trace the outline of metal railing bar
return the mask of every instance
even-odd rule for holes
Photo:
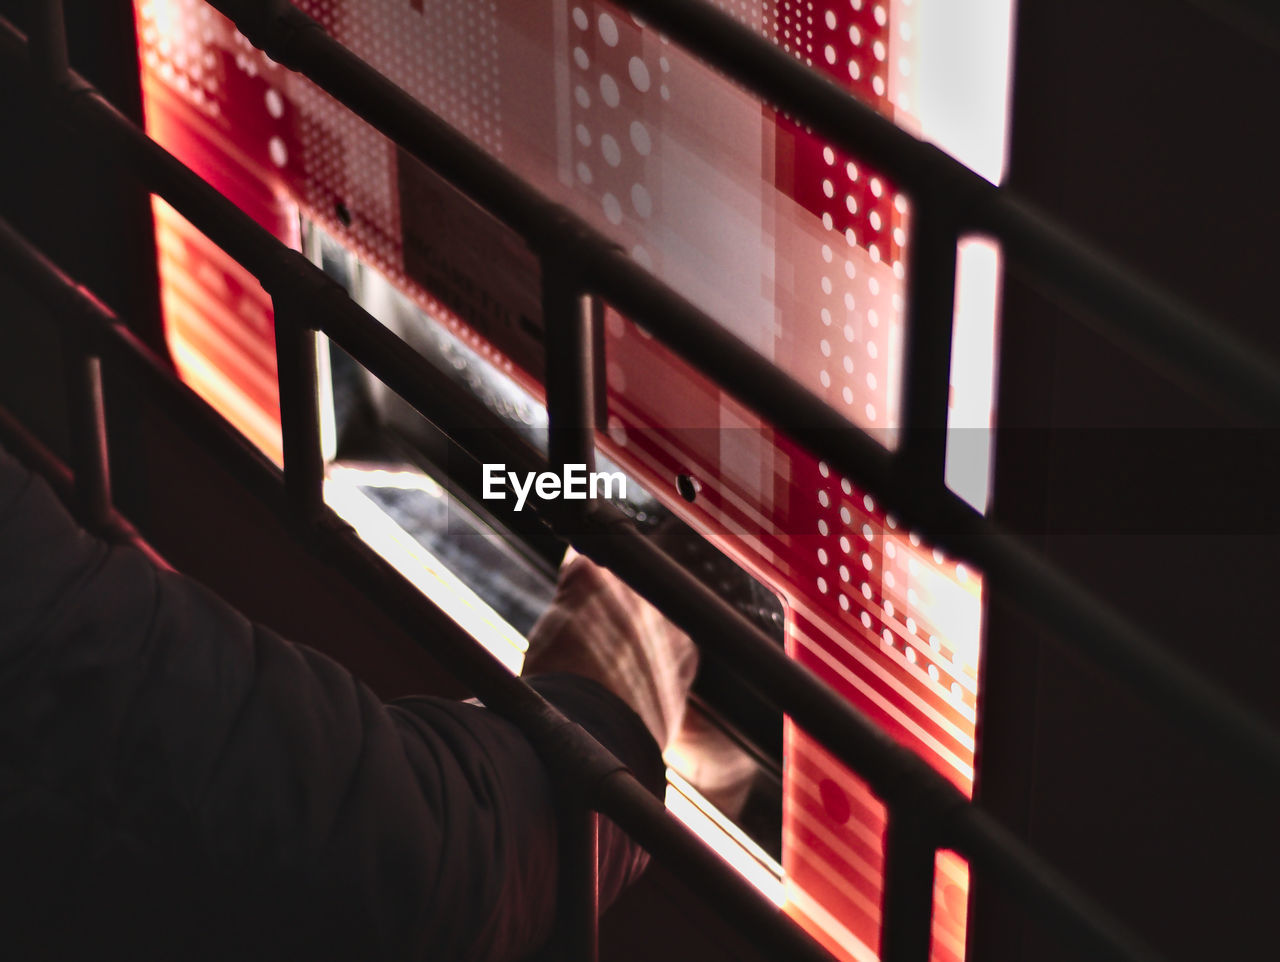
[[[955,299],[958,235],[940,210],[927,206],[914,211],[907,253],[907,285],[902,401],[898,446],[899,480],[918,486],[928,495],[945,490],[945,468]]]
[[[76,500],[86,522],[97,527],[105,526],[113,513],[100,361],[92,354],[88,339],[73,331],[65,340],[63,351],[67,393],[67,413]],[[29,0],[25,5],[32,28],[28,50],[43,96],[52,97],[71,80],[62,0]]]
[[[554,938],[561,958],[569,962],[595,962],[598,958],[598,923],[599,909],[598,886],[599,814],[580,804],[566,804],[560,824],[559,847],[559,884]]]
[[[650,542],[618,510],[608,503],[593,503],[574,545],[581,553],[614,572],[704,648],[722,656],[744,680],[862,778],[887,804],[908,803],[921,791],[940,792],[949,800],[963,800],[963,795],[917,754],[901,745],[777,645],[733,607]]]
[[[110,468],[106,439],[106,418],[103,398],[101,365],[99,358],[87,352],[84,345],[73,340],[64,348],[70,444],[74,476],[75,499],[87,524],[94,526],[105,525],[113,512]]]
[[[317,340],[313,324],[309,320],[312,310],[311,299],[282,288],[272,292],[275,333],[285,487],[292,507],[301,514],[304,521],[313,522],[321,518],[325,510],[323,492],[325,468],[320,435],[319,393],[317,379]],[[299,271],[297,285],[306,285],[308,275]]]
[[[582,289],[575,273],[565,263],[564,253],[558,251],[542,258],[542,305],[545,336],[545,389],[548,418],[548,439],[549,463],[557,470],[568,464],[584,464],[588,473],[595,467],[595,414],[596,378],[591,300]]]
[[[564,469],[567,464],[582,464],[587,472],[595,470],[594,388],[595,384],[591,306],[579,284],[571,250],[556,249],[541,256],[541,303],[545,342],[545,388],[548,419],[548,460],[553,468]],[[562,957],[571,962],[596,962],[598,955],[599,880],[598,875],[599,817],[572,797],[562,799],[556,938]]]
[[[705,376],[748,405],[819,458],[835,461],[828,456],[840,451],[845,474],[887,501],[898,480],[892,453],[801,384],[676,293],[654,281],[647,271],[618,249],[594,250],[586,267],[593,289],[616,309],[653,334],[662,343]]]
[[[965,211],[998,189],[941,149],[908,133],[825,75],[808,66],[747,25],[703,0],[614,0],[620,6],[757,97],[886,176],[913,201],[928,199],[941,204],[960,221]]]
[[[934,896],[936,850],[931,838],[930,826],[911,807],[901,806],[889,810],[884,843],[884,857],[880,956],[881,962],[929,962],[932,945],[932,911]]]
[[[62,0],[26,0],[25,7],[30,28],[29,36],[32,65],[43,82],[52,88],[66,83],[71,77]]]
[[[77,283],[0,217],[0,266],[48,305],[54,317],[70,335],[94,339],[100,358],[110,365],[127,369],[132,383],[168,397],[180,411],[177,416],[193,424],[209,440],[215,456],[227,466],[241,484],[278,514],[287,508],[277,466],[186,385],[175,381],[171,368],[153,354],[138,337],[117,319],[113,311]]]

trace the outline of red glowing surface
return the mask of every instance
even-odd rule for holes
[[[910,212],[889,181],[763,106],[627,15],[595,2],[474,4],[468,0],[300,0],[299,7],[539,188],[576,210],[742,338],[863,428],[890,431],[896,426],[902,343],[904,251],[910,244]],[[900,741],[919,752],[966,792],[972,785],[981,582],[895,524],[878,505],[684,366],[640,329],[610,310],[606,318],[608,421],[602,446],[786,600],[789,652]],[[304,212],[497,365],[539,395],[537,345],[499,316],[485,317],[431,280],[460,238],[506,252],[501,233],[461,214],[430,180],[362,122],[255,50],[201,0],[137,0],[148,131],[281,239],[297,245],[297,212]],[[156,206],[167,339],[183,377],[272,458],[281,459],[270,300],[254,280],[164,205]],[[788,910],[844,959],[871,957],[878,942],[884,811],[864,786],[801,732],[787,724],[783,862]],[[914,13],[910,2],[726,0],[720,6],[885,113],[911,125]],[[968,867],[947,852],[939,857],[934,959],[962,959]],[[694,473],[703,489],[694,506],[677,499],[669,479]],[[502,273],[507,303],[526,298],[515,267]]]

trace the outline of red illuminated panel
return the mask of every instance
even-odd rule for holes
[[[910,210],[888,179],[771,110],[610,4],[573,0],[534,4],[512,0],[298,0],[330,32],[548,195],[583,215],[641,262],[856,424],[893,441],[901,378],[904,260],[910,249]],[[869,498],[676,360],[640,328],[606,311],[608,420],[602,443],[609,453],[787,602],[787,651],[967,792],[972,785],[981,583],[902,528]],[[295,245],[300,211],[536,395],[541,373],[536,262],[521,243],[309,83],[272,64],[200,0],[136,0],[148,131],[285,242]],[[182,376],[271,457],[279,460],[279,420],[269,299],[245,272],[161,204],[156,207],[167,337]],[[788,909],[845,959],[870,957],[877,946],[884,811],[863,785],[791,725],[787,725],[783,854]],[[922,0],[723,0],[721,8],[899,122],[917,128],[917,36],[928,28]],[[967,873],[964,863],[944,852],[939,861],[935,959],[962,958]],[[702,485],[695,505],[675,498],[671,478],[692,473]]]

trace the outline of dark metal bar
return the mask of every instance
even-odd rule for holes
[[[76,500],[86,524],[95,527],[105,525],[113,512],[107,434],[100,362],[99,358],[85,353],[79,344],[67,347],[65,368],[67,380],[69,430],[75,481]]]
[[[884,962],[928,962],[931,950],[936,851],[927,825],[913,808],[901,806],[889,812],[884,849],[880,960]]]
[[[62,0],[27,0],[26,5],[30,30],[29,36],[31,61],[42,82],[50,88],[58,87],[68,80],[70,71],[67,44],[64,12]]]
[[[542,308],[546,342],[545,385],[549,427],[548,449],[550,463],[555,469],[570,464],[584,464],[589,473],[595,465],[595,402],[597,394],[593,336],[592,303],[576,281],[576,273],[567,268],[562,255],[558,253],[542,259]]]
[[[75,483],[75,500],[86,524],[99,529],[105,526],[112,514],[108,443],[99,359],[87,352],[82,332],[71,332],[64,349],[64,369],[67,382],[68,421]],[[43,95],[49,95],[61,90],[71,79],[63,4],[61,0],[27,0],[26,6],[31,29],[28,54]]]
[[[617,4],[769,104],[858,158],[862,163],[893,177],[896,185],[913,198],[930,192],[945,198],[949,210],[956,214],[981,201],[998,189],[934,145],[914,137],[828,77],[803,64],[761,34],[704,0],[619,0]]]
[[[899,480],[920,488],[926,497],[944,488],[958,237],[930,196],[929,202],[913,209],[909,245],[905,330],[904,385],[897,456]]]
[[[71,336],[92,339],[102,360],[111,368],[125,370],[131,383],[165,397],[168,413],[206,438],[212,454],[256,497],[278,512],[286,510],[279,470],[215,410],[175,377],[170,365],[161,360],[121,322],[109,308],[76,283],[6,221],[0,217],[0,267],[48,304],[51,314]]]
[[[285,489],[304,521],[317,521],[324,513],[323,491],[324,462],[321,448],[316,333],[309,319],[319,307],[316,299],[307,296],[309,274],[299,271],[297,285],[293,291],[277,290],[273,296]]]
[[[555,941],[561,958],[568,962],[595,962],[598,958],[598,928],[599,900],[598,896],[599,814],[570,799],[562,808],[559,844],[559,882],[557,898]]]
[[[946,798],[961,797],[959,792],[920,757],[897,743],[797,661],[791,658],[734,608],[683,569],[629,524],[619,522],[623,516],[608,502],[594,502],[580,534],[573,539],[576,549],[613,571],[699,643],[700,647],[721,655],[743,678],[866,781],[875,793],[890,804],[906,803],[925,786],[932,786]]]

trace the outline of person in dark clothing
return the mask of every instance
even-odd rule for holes
[[[249,621],[198,583],[154,566],[134,548],[107,545],[78,528],[45,484],[0,449],[0,954],[3,958],[516,960],[546,940],[554,916],[557,821],[548,774],[516,727],[479,705],[422,697],[385,704],[335,662]],[[695,660],[691,644],[606,573],[579,557],[567,563],[555,604],[532,634],[530,664],[574,669],[584,634],[595,653],[581,672],[534,678],[534,687],[609,748],[655,793],[664,783],[659,745],[677,725]],[[602,834],[602,900],[605,904],[644,867],[643,853],[617,831]],[[609,668],[609,649],[628,667],[622,677]]]

